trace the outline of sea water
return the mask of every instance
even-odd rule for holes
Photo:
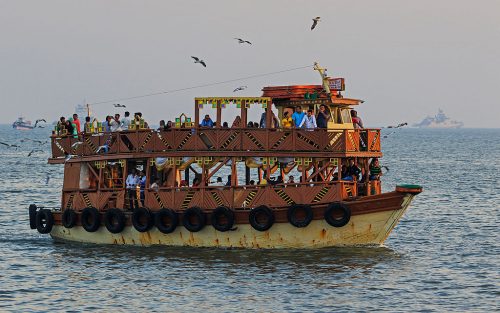
[[[275,312],[428,311],[484,312],[499,311],[500,278],[499,212],[500,204],[500,130],[474,129],[439,130],[402,129],[393,133],[387,131],[382,143],[384,155],[380,163],[390,168],[383,177],[384,191],[390,191],[399,183],[416,183],[424,187],[383,247],[367,248],[336,248],[312,250],[236,250],[157,247],[133,247],[54,243],[50,237],[29,229],[27,206],[31,203],[58,206],[61,198],[62,165],[47,165],[49,153],[48,130],[17,131],[4,124],[0,128],[0,141],[19,145],[19,148],[0,146],[0,165],[2,181],[0,188],[0,311],[26,312],[33,311],[83,311],[238,312],[242,311]]]

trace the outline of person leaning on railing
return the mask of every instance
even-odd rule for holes
[[[287,111],[286,110],[283,114],[284,116],[282,120],[282,127],[285,128],[292,128],[294,124],[294,123],[293,119],[289,116],[289,112]]]

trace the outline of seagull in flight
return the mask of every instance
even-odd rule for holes
[[[115,107],[120,108],[126,108],[126,106],[118,103],[112,105]]]
[[[71,148],[74,148],[84,143],[80,141],[77,142],[73,143],[71,146]]]
[[[11,147],[19,148],[20,146],[13,144],[9,144],[4,142],[0,142],[0,144],[1,144],[10,148]]]
[[[43,152],[45,151],[41,150],[32,149],[27,156],[30,157],[33,153],[38,152]]]
[[[241,91],[247,88],[247,86],[239,86],[241,87],[237,87],[237,88],[232,91],[234,92]]]
[[[318,22],[320,21],[320,17],[319,16],[317,17],[311,20],[313,20],[313,23],[311,27],[311,31],[316,27]]]
[[[205,64],[204,60],[199,59],[198,57],[192,56],[191,57],[195,60],[194,63],[199,63],[205,67],[206,67],[206,62]]]
[[[252,45],[252,43],[250,41],[239,38],[233,38],[238,41],[239,44],[243,44],[246,43],[250,45]]]

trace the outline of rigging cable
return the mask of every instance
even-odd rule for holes
[[[306,65],[308,66],[303,66],[272,72],[262,74],[258,74],[245,77],[211,83],[187,87],[176,89],[169,90],[146,94],[141,95],[122,98],[119,98],[91,103],[89,105],[94,105],[122,101],[135,99],[154,96],[182,91],[199,88],[212,86],[234,82],[239,81],[255,78],[273,75],[281,73],[293,71],[306,68],[311,67],[311,65]]]

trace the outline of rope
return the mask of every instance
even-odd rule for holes
[[[281,73],[293,71],[306,68],[311,67],[311,65],[306,65],[308,66],[303,66],[272,72],[262,74],[258,74],[239,78],[223,81],[193,86],[183,88],[175,89],[140,95],[122,98],[118,98],[90,103],[90,105],[95,105],[115,102],[135,99],[154,96],[188,90],[205,87],[213,86],[223,84],[255,78],[269,76]]]

